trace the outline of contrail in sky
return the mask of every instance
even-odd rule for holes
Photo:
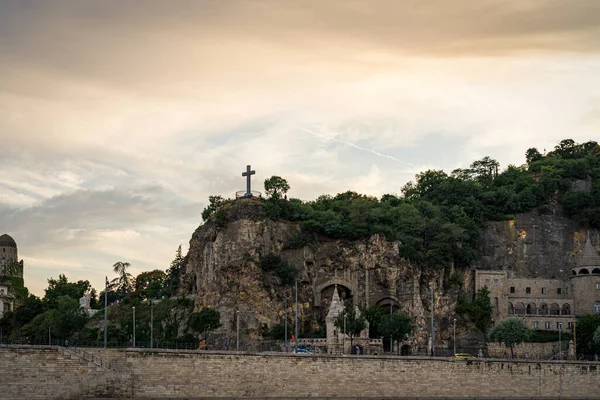
[[[341,139],[328,137],[322,134],[312,131],[305,128],[302,130],[326,141],[332,141],[344,144],[350,146],[359,150],[368,152],[383,158],[389,159],[398,162],[402,163],[409,166],[413,166],[413,164],[407,162],[390,155],[384,154],[372,149],[365,148],[357,145],[354,143]]]

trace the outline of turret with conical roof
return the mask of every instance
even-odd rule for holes
[[[572,275],[579,275],[600,274],[600,257],[596,248],[592,245],[590,237],[592,232],[590,230],[587,235],[586,242],[583,249],[582,254],[579,258],[575,260],[575,266],[572,270]]]

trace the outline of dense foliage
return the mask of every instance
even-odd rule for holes
[[[180,273],[184,262],[179,245],[175,258],[167,272],[160,270],[142,272],[135,278],[127,272],[131,264],[121,261],[115,263],[111,268],[116,277],[106,283],[106,298],[108,305],[108,341],[110,345],[124,346],[132,343],[133,310],[135,306],[136,336],[136,343],[149,343],[151,326],[153,327],[154,344],[197,341],[194,333],[200,327],[205,333],[217,327],[214,313],[204,312],[193,314],[193,301],[183,297],[179,298],[174,296],[179,285]],[[6,312],[0,322],[0,329],[2,340],[28,341],[32,343],[47,343],[49,339],[54,343],[93,343],[100,346],[103,341],[103,313],[92,313],[103,309],[105,291],[101,292],[99,298],[87,279],[71,283],[65,275],[60,274],[58,279],[50,278],[43,299],[30,295],[12,312]],[[88,312],[81,307],[79,299],[89,295],[92,312]]]
[[[528,340],[531,335],[531,332],[524,321],[516,317],[512,317],[499,321],[490,332],[490,340],[497,342],[504,343],[511,351],[511,358],[514,358],[514,346]]]
[[[578,318],[576,324],[576,330],[574,334],[577,340],[577,353],[583,355],[600,354],[600,343],[594,341],[594,335],[597,330],[600,329],[600,315],[597,314],[593,315],[587,315]]]
[[[560,142],[553,151],[543,154],[532,148],[526,152],[527,165],[519,166],[510,165],[499,173],[499,162],[488,157],[473,162],[469,168],[453,170],[451,174],[438,170],[428,170],[417,175],[415,182],[410,182],[403,187],[399,196],[388,194],[379,199],[349,191],[335,196],[323,195],[313,201],[303,202],[297,199],[282,200],[276,196],[264,202],[267,217],[301,222],[304,232],[351,240],[366,238],[376,233],[383,234],[389,239],[402,241],[401,254],[422,266],[468,266],[475,256],[477,241],[486,221],[510,219],[516,213],[529,211],[537,207],[541,213],[555,204],[561,204],[568,215],[587,225],[600,228],[600,146],[595,142],[578,144],[568,138]]]
[[[490,291],[486,285],[476,292],[474,300],[471,301],[467,296],[460,296],[456,309],[457,314],[466,316],[470,322],[472,322],[475,327],[485,334],[492,324],[492,316],[493,308],[489,297]]]

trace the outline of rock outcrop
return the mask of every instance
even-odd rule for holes
[[[243,340],[255,340],[264,336],[265,329],[281,322],[287,313],[289,321],[293,321],[295,296],[294,284],[283,285],[276,274],[261,267],[261,259],[269,255],[278,257],[297,272],[300,330],[302,334],[309,335],[322,329],[335,284],[346,302],[363,307],[377,305],[386,309],[402,309],[415,318],[416,328],[412,345],[425,347],[430,334],[431,286],[434,292],[436,331],[436,346],[452,340],[452,322],[460,290],[473,291],[472,269],[505,269],[518,277],[563,278],[568,276],[574,257],[584,247],[579,238],[583,233],[578,225],[555,209],[543,214],[536,211],[515,216],[513,221],[489,222],[483,234],[478,257],[469,271],[424,270],[399,256],[399,242],[389,242],[382,234],[358,241],[335,240],[315,236],[306,244],[296,239],[302,234],[298,223],[270,220],[265,217],[262,204],[256,199],[240,199],[225,207],[226,217],[219,222],[212,218],[197,229],[192,238],[182,277],[182,290],[195,296],[196,308],[211,306],[221,311],[221,335],[234,338],[237,327],[235,318],[239,315]],[[465,281],[464,287],[444,287],[444,280],[453,274],[459,277],[455,282]],[[457,334],[466,333],[466,327],[459,318]],[[595,235],[592,240],[596,246],[597,239]]]

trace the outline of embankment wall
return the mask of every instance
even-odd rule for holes
[[[465,360],[395,357],[293,355],[289,354],[246,354],[132,349],[124,351],[108,351],[105,356],[124,379],[113,381],[106,387],[112,391],[112,396],[119,393],[136,398],[271,397],[298,398],[317,397],[390,398],[417,397],[463,397],[600,398],[600,364],[596,362],[562,362],[510,361],[486,359]],[[58,350],[20,350],[0,349],[0,360],[3,366],[11,366],[9,375],[0,375],[0,385],[8,389],[1,398],[35,398],[31,396],[21,397],[20,393],[31,393],[31,388],[23,391],[29,384],[31,375],[37,377],[37,388],[48,395],[56,388],[56,380],[69,379],[70,375],[99,373],[64,359]],[[92,395],[103,395],[96,386]],[[83,387],[80,396],[91,395]],[[6,387],[7,379],[16,380]],[[95,354],[104,354],[101,349]]]

